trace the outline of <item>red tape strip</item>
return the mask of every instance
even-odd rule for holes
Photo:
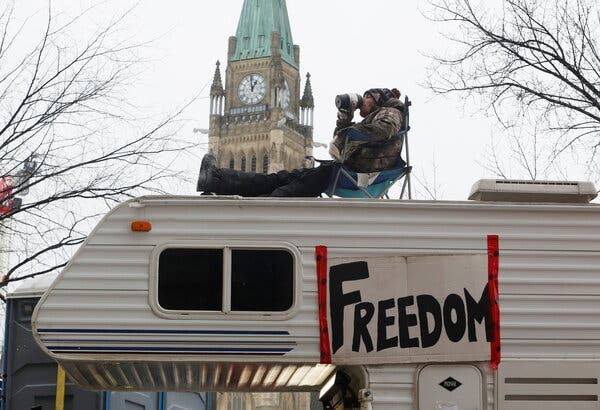
[[[328,323],[327,318],[327,246],[317,246],[315,250],[317,278],[318,294],[319,316],[320,342],[320,363],[325,364],[331,364],[331,347],[329,339]]]
[[[488,251],[488,284],[492,338],[490,345],[491,353],[490,368],[497,371],[501,358],[500,320],[499,297],[498,279],[499,265],[499,239],[498,235],[488,235],[487,239]]]

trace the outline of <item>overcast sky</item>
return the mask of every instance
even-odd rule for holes
[[[448,45],[439,34],[441,27],[423,17],[420,11],[428,6],[425,1],[372,0],[368,2],[355,0],[288,0],[287,4],[294,42],[300,46],[300,68],[304,86],[304,75],[310,71],[315,103],[315,141],[329,143],[335,118],[334,96],[344,92],[361,92],[372,87],[396,87],[412,100],[411,114],[410,153],[415,176],[432,188],[437,187],[437,199],[466,199],[472,184],[478,179],[491,176],[478,164],[490,140],[492,120],[481,115],[471,116],[477,110],[458,99],[435,98],[421,85],[425,80],[425,69],[430,63],[424,54],[443,51]],[[226,62],[228,36],[235,35],[243,0],[179,0],[170,2],[158,1],[139,1],[133,14],[118,34],[124,38],[132,37],[140,41],[155,40],[141,52],[149,62],[145,63],[127,97],[132,102],[153,113],[171,112],[198,94],[200,98],[183,114],[188,121],[180,132],[198,140],[199,145],[191,160],[186,162],[190,175],[197,173],[198,161],[207,146],[206,136],[192,133],[193,128],[207,128],[209,112],[208,95],[216,61]],[[91,16],[91,25],[101,25],[135,3],[128,0],[106,0],[97,6]],[[55,14],[73,15],[98,2],[85,0],[53,0],[52,5]],[[17,1],[19,15],[44,16],[46,1]],[[186,182],[172,193],[195,194],[194,186]],[[314,150],[317,157],[328,158],[326,150],[322,148]]]

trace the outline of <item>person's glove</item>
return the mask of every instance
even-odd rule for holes
[[[346,123],[350,123],[352,121],[354,113],[353,112],[339,111],[338,110],[337,116],[338,122]]]

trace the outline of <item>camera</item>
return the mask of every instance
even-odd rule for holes
[[[360,109],[363,104],[363,98],[361,95],[354,93],[349,93],[347,94],[341,94],[336,96],[335,100],[335,104],[338,110],[343,112],[350,113],[354,112],[356,109]]]

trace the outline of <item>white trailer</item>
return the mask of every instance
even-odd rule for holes
[[[103,390],[258,391],[321,390],[331,409],[338,405],[378,409],[599,409],[600,347],[600,206],[592,204],[518,203],[320,199],[266,199],[227,197],[165,197],[143,197],[121,204],[105,216],[38,304],[33,319],[34,334],[43,349],[63,366],[71,378],[85,388]],[[495,359],[493,277],[494,263],[498,268],[502,360],[497,371],[489,368]],[[330,276],[340,265],[345,276]],[[368,266],[369,274],[360,276],[360,267]]]

